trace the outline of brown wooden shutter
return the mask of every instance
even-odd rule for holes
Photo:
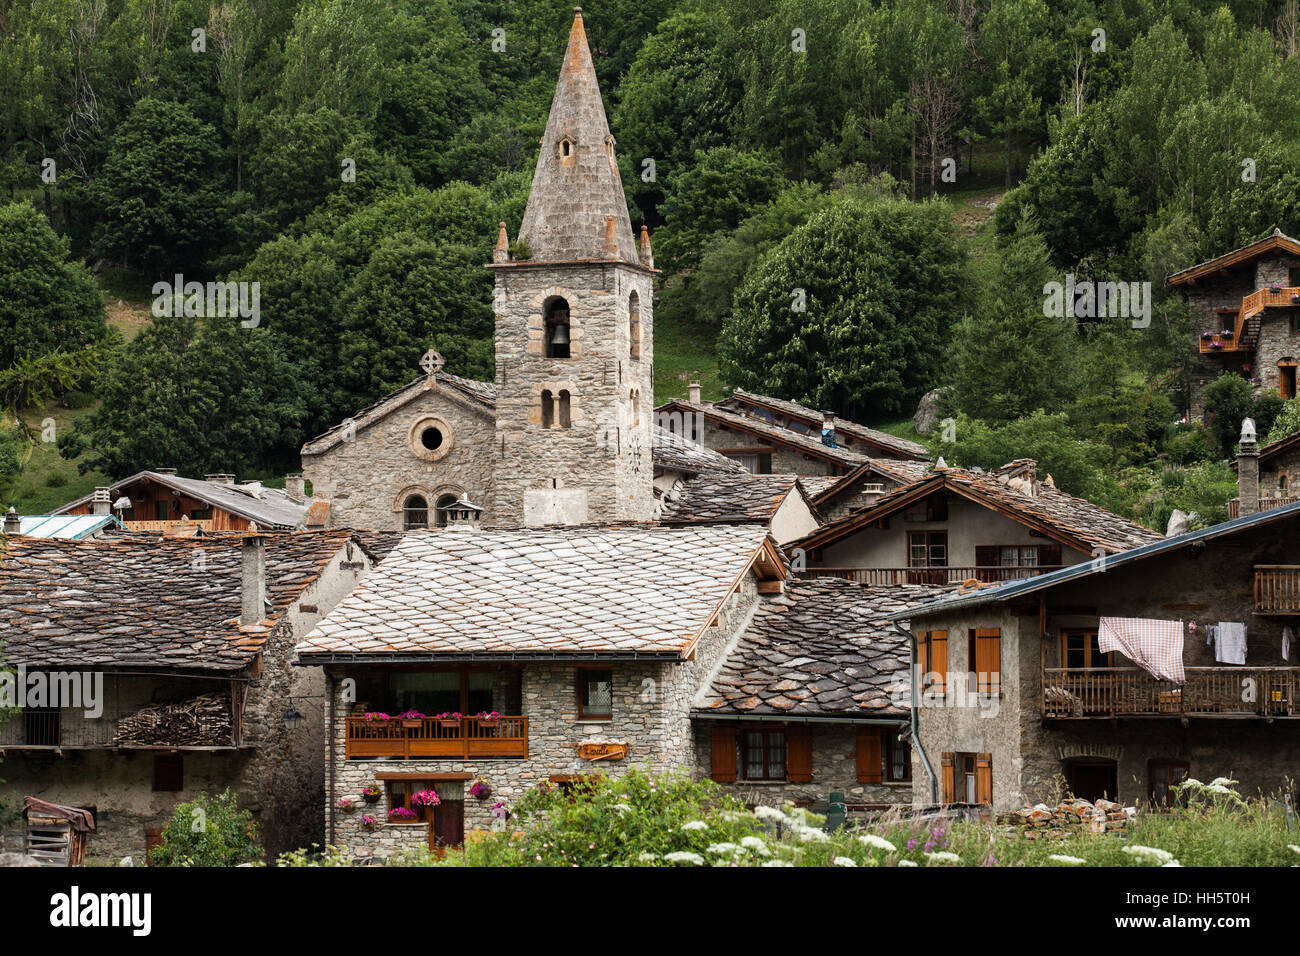
[[[930,631],[929,635],[930,653],[929,670],[938,676],[936,682],[932,685],[941,693],[946,693],[946,682],[948,666],[948,644],[946,631]]]
[[[791,782],[808,782],[812,780],[812,749],[810,728],[806,726],[791,726],[786,729],[787,757],[787,779]]]
[[[974,661],[979,693],[1000,693],[1000,630],[996,628],[978,628],[973,631]]]
[[[719,782],[735,782],[737,774],[737,753],[736,730],[728,727],[713,727],[711,737],[711,778]]]
[[[975,557],[976,565],[981,569],[998,567],[1000,563],[1000,549],[996,546],[975,546]],[[997,580],[998,572],[991,570],[980,570],[975,573],[977,578],[982,581],[992,581]]]
[[[875,728],[864,728],[857,731],[857,780],[861,783],[881,783],[883,770],[882,749],[883,732]]]
[[[1059,566],[1062,561],[1062,549],[1060,544],[1049,544],[1047,545],[1040,545],[1038,549],[1038,560],[1040,565],[1050,567]]]
[[[954,753],[944,751],[941,755],[942,777],[942,803],[949,804],[955,802],[955,762]]]
[[[976,754],[976,802],[990,806],[992,802],[992,784],[991,755],[987,753]]]

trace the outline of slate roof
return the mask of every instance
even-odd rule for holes
[[[858,438],[910,458],[929,460],[930,450],[922,444],[897,437],[838,416],[834,419],[836,432]],[[822,419],[822,412],[792,401],[736,389],[733,393],[734,397],[765,405],[794,415],[811,419],[819,424]]]
[[[756,561],[781,570],[779,553],[761,525],[663,527],[636,525],[510,530],[425,530],[408,532],[388,557],[297,646],[300,663],[377,659],[436,659],[684,655],[701,635],[745,571]]]
[[[822,444],[819,438],[809,437],[779,426],[714,405],[690,402],[682,399],[673,399],[656,409],[656,413],[675,408],[696,414],[732,428],[745,431],[846,467],[853,467],[867,460],[867,456],[840,447],[834,448]]]
[[[664,524],[678,524],[694,522],[769,522],[790,493],[800,494],[796,488],[798,475],[754,475],[743,472],[708,472],[683,482],[677,493],[666,498],[660,519]]]
[[[236,533],[181,539],[158,536],[102,539],[86,542],[17,537],[0,556],[0,629],[5,663],[80,668],[150,668],[231,671],[245,667],[257,654],[273,626],[309,584],[316,581],[329,561],[352,540],[349,531],[268,533],[266,545],[269,612],[259,626],[240,628],[241,535]]]
[[[872,504],[826,524],[798,541],[786,546],[823,547],[911,503],[939,490],[947,490],[984,505],[1087,553],[1098,547],[1110,554],[1162,540],[1162,535],[1085,500],[1066,494],[1045,481],[1034,481],[1034,494],[1028,494],[1026,473],[1035,463],[1023,458],[993,472],[983,473],[954,468],[937,469],[927,478],[903,486],[883,495]]]
[[[351,425],[358,433],[418,397],[424,392],[428,379],[427,375],[421,375],[408,384],[384,396],[351,416]],[[496,392],[494,384],[466,378],[444,372],[438,372],[435,377],[439,385],[468,400],[472,405],[492,415],[495,405]],[[341,443],[349,426],[345,420],[305,443],[300,452],[305,455],[321,454]]]
[[[832,500],[873,477],[881,477],[903,485],[923,479],[932,469],[930,462],[907,460],[871,458],[847,474],[840,476],[827,476],[816,492],[810,490],[816,506]],[[805,478],[805,488],[809,484]]]
[[[694,473],[710,471],[726,473],[749,474],[739,463],[721,454],[689,440],[683,436],[656,425],[653,430],[653,460],[655,465],[672,470]]]
[[[1168,276],[1166,282],[1172,285],[1186,284],[1204,276],[1215,272],[1251,261],[1260,256],[1276,250],[1300,256],[1300,241],[1283,233],[1279,228],[1275,228],[1269,235],[1251,243],[1179,271]]]
[[[910,713],[909,641],[889,623],[889,615],[902,612],[949,589],[918,585],[868,586],[828,577],[791,579],[783,595],[766,600],[693,707],[693,716],[733,717],[738,716],[904,718]]]
[[[291,530],[301,525],[307,513],[307,503],[291,501],[283,489],[268,488],[256,483],[230,485],[203,479],[186,478],[166,473],[145,470],[110,485],[110,494],[114,499],[131,485],[142,479],[147,479],[256,523],[264,529],[278,528]],[[92,500],[93,493],[68,503],[55,510],[53,514],[58,515]]]

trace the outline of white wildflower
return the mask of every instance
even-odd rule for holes
[[[708,823],[702,820],[694,820],[686,823],[681,826],[681,830],[686,831],[699,831],[708,829]]]
[[[757,806],[754,811],[755,816],[762,820],[775,823],[782,824],[787,822],[787,817],[782,811],[774,807],[766,806]]]
[[[1292,844],[1288,844],[1288,848],[1294,852],[1300,855],[1300,845]]]
[[[740,847],[737,844],[729,842],[723,842],[719,843],[711,844],[706,848],[706,852],[715,855],[734,855],[740,851]]]
[[[1174,859],[1172,853],[1158,848],[1139,845],[1122,847],[1121,851],[1131,856],[1137,857],[1149,862],[1166,863]]]
[[[960,863],[960,858],[957,854],[947,851],[936,851],[925,855],[930,861],[942,864]]]
[[[801,825],[796,825],[792,830],[799,840],[803,842],[808,842],[823,843],[830,842],[830,836],[824,831],[819,828]]]
[[[873,834],[863,834],[858,837],[859,842],[866,846],[886,851],[891,853],[896,851],[896,846],[887,840]]]
[[[1086,865],[1086,860],[1077,857],[1059,854],[1053,854],[1048,856],[1049,860],[1067,865]]]
[[[699,866],[703,865],[705,861],[699,854],[687,851],[676,851],[664,855],[663,859],[669,862]]]
[[[1162,867],[1181,867],[1181,863],[1179,863],[1176,859],[1163,864]]]
[[[841,867],[857,867],[858,865],[853,859],[842,856],[838,856],[833,859],[833,865]]]
[[[643,851],[638,856],[639,862],[645,863],[654,862],[659,859],[658,855],[653,853]]]
[[[792,867],[795,865],[792,862],[783,860],[769,860],[764,862],[760,865],[763,867]]]
[[[915,867],[918,865],[915,861],[903,859],[898,862],[898,866],[903,867]]]
[[[760,838],[756,836],[746,836],[741,839],[741,846],[746,849],[761,856],[770,856],[771,852],[765,842]]]

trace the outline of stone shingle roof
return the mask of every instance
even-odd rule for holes
[[[688,473],[714,472],[748,474],[738,462],[659,426],[653,428],[653,459],[655,466]]]
[[[110,485],[110,495],[115,498],[141,479],[151,480],[171,489],[256,523],[264,529],[278,528],[291,530],[303,524],[307,510],[307,503],[291,501],[283,489],[264,487],[258,482],[231,485],[219,482],[184,477],[156,471],[142,471]],[[52,513],[60,514],[91,501],[94,495],[88,495],[59,507]]]
[[[910,693],[908,640],[888,622],[888,616],[935,597],[948,589],[914,585],[870,587],[834,578],[796,578],[787,583],[785,594],[765,601],[692,709],[696,716],[864,717],[907,717]]]
[[[1032,477],[1033,461],[1024,458],[987,473],[954,468],[937,469],[923,480],[910,483],[883,495],[872,504],[826,524],[797,542],[787,545],[806,548],[823,547],[936,491],[945,490],[961,495],[1088,553],[1097,547],[1110,554],[1162,540],[1162,535],[1085,500],[1066,494],[1047,481],[1038,481]]]
[[[80,668],[144,667],[183,670],[237,670],[252,662],[273,627],[306,587],[318,579],[328,562],[353,540],[349,531],[270,533],[266,542],[268,614],[258,626],[240,628],[241,534],[227,534],[179,539],[158,536],[104,539],[82,542],[14,537],[0,557],[0,629],[5,663]]]
[[[523,530],[433,530],[408,532],[388,557],[297,646],[301,663],[397,656],[414,658],[681,655],[688,651],[753,561],[780,569],[780,557],[763,526],[662,527],[635,525]]]
[[[929,460],[930,451],[924,445],[877,430],[837,416],[835,420],[835,432],[855,437],[901,455],[919,460]],[[734,397],[780,410],[793,415],[810,419],[815,422],[821,422],[822,412],[796,402],[735,389]]]
[[[1181,270],[1168,276],[1166,282],[1172,285],[1183,285],[1218,271],[1249,262],[1265,254],[1275,251],[1296,255],[1300,254],[1300,241],[1283,233],[1279,228],[1275,228],[1270,234],[1256,241]]]
[[[769,522],[791,492],[800,494],[796,487],[798,475],[753,475],[745,472],[735,473],[707,472],[684,482],[672,493],[666,497],[660,519],[664,524],[678,524],[696,522]]]
[[[403,387],[385,396],[351,416],[351,427],[357,432],[364,430],[420,396],[424,392],[428,382],[427,376],[421,375]],[[470,407],[477,408],[491,415],[495,406],[496,393],[495,384],[465,378],[445,372],[438,372],[435,377],[438,385],[469,401]],[[322,454],[342,442],[349,425],[344,421],[305,443],[301,451],[305,455]]]
[[[846,475],[823,478],[816,491],[808,488],[816,506],[834,500],[842,494],[853,489],[860,483],[880,477],[903,485],[923,479],[930,471],[932,466],[928,462],[907,460],[871,458]]]
[[[749,432],[773,442],[785,445],[816,457],[848,467],[856,466],[867,460],[867,456],[840,447],[834,448],[822,444],[819,438],[812,438],[784,428],[714,405],[694,403],[681,399],[673,399],[656,409],[656,413],[675,409],[696,414],[728,427]]]

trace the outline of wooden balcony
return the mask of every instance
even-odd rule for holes
[[[1258,502],[1258,511],[1264,511],[1300,502],[1300,498],[1294,497],[1275,497],[1273,498],[1261,498]],[[1240,517],[1240,498],[1229,499],[1228,505],[1229,519]]]
[[[213,530],[213,521],[209,519],[187,519],[183,521],[179,520],[128,520],[121,522],[128,530],[146,532],[170,532],[182,527],[207,531]]]
[[[1241,337],[1235,333],[1231,336],[1224,336],[1219,333],[1215,333],[1208,336],[1202,335],[1198,338],[1199,352],[1204,353],[1236,353],[1250,350],[1243,342]]]
[[[1295,307],[1300,306],[1300,287],[1279,287],[1276,291],[1270,287],[1258,290],[1242,298],[1241,308],[1231,317],[1233,324],[1232,335],[1226,337],[1216,333],[1199,338],[1199,352],[1204,353],[1239,353],[1253,350],[1259,331],[1260,323],[1257,319],[1266,308]]]
[[[504,716],[495,721],[475,716],[448,721],[426,716],[409,726],[410,722],[395,718],[390,720],[368,720],[363,716],[347,716],[346,721],[346,759],[382,757],[475,759],[480,758],[526,758],[528,754],[528,717]]]
[[[1300,615],[1300,566],[1276,565],[1256,565],[1255,570],[1254,595],[1256,612],[1261,614],[1282,615]]]
[[[1026,578],[1058,570],[1060,566],[1033,565],[1029,566],[984,566],[913,568],[834,568],[822,567],[808,568],[800,573],[809,577],[835,577],[870,585],[895,585],[910,584],[933,585],[959,585],[969,580],[975,580],[984,583],[997,583]]]
[[[1300,689],[1300,667],[1195,667],[1186,669],[1187,684],[1180,686],[1155,679],[1137,668],[1044,668],[1042,712],[1044,719],[1089,719],[1127,717],[1254,717],[1271,718],[1300,716],[1295,703]]]

